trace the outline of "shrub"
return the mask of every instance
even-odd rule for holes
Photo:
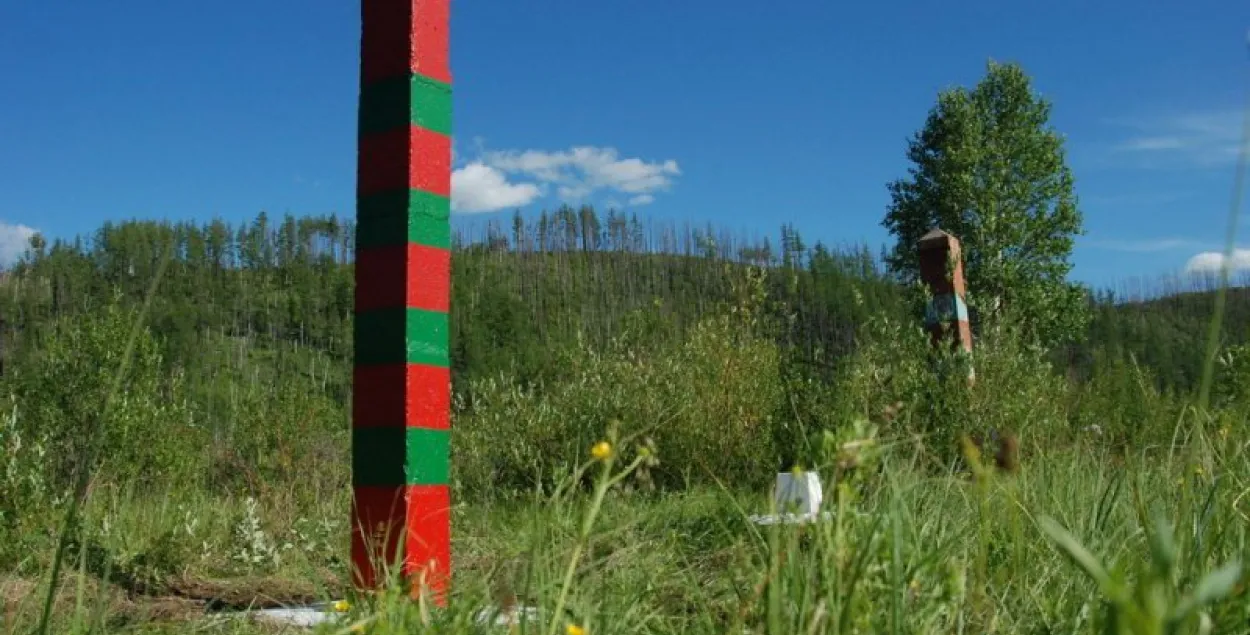
[[[884,319],[864,325],[861,345],[845,364],[836,389],[843,403],[838,413],[842,421],[866,417],[890,422],[885,432],[922,438],[924,447],[943,465],[958,457],[960,436],[985,437],[995,434],[1017,433],[1023,437],[1046,437],[1064,429],[1067,421],[1067,387],[1065,378],[1053,370],[1043,349],[1027,345],[1007,327],[974,342],[972,355],[968,358],[931,349],[927,335],[920,326]],[[976,382],[969,388],[965,363],[971,362]]]
[[[621,421],[621,434],[642,433],[655,441],[662,464],[653,473],[659,486],[680,486],[689,478],[703,482],[712,477],[732,483],[755,484],[771,479],[778,461],[774,427],[784,398],[777,345],[744,330],[736,317],[727,315],[707,320],[695,327],[684,342],[659,349],[645,349],[621,340],[599,350],[583,344],[558,356],[557,362],[570,372],[570,379],[555,385],[524,387],[518,378],[506,375],[474,381],[468,389],[474,408],[460,415],[453,427],[456,480],[464,491],[482,493],[503,487],[522,488],[539,483],[549,486],[562,470],[561,460],[583,456],[611,420]]]
[[[97,312],[59,320],[53,325],[39,352],[15,370],[14,388],[25,413],[17,428],[23,436],[46,435],[48,476],[56,486],[65,486],[76,469],[97,467],[79,465],[98,427],[102,427],[98,459],[110,476],[129,483],[164,482],[180,478],[194,478],[202,472],[204,431],[193,418],[182,389],[182,374],[165,372],[157,341],[147,328],[138,328],[128,365],[123,372],[122,360],[139,314],[134,310],[122,309],[116,301]],[[109,395],[116,379],[121,379],[116,394]]]

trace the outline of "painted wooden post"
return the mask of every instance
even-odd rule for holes
[[[413,582],[413,593],[427,590],[442,604],[450,575],[450,498],[449,489],[450,377],[449,370],[451,93],[449,65],[449,0],[362,0],[358,129],[356,278],[354,345],[352,473],[354,490],[352,558],[359,588],[377,588],[383,581],[376,565],[395,563],[403,547],[402,574]]]
[[[926,308],[925,325],[930,334],[932,344],[936,349],[946,339],[954,349],[970,355],[972,348],[972,338],[966,301],[966,292],[960,243],[955,237],[939,229],[935,228],[922,237],[918,245],[920,273],[931,294],[930,302]],[[974,381],[974,374],[970,367],[969,381]]]

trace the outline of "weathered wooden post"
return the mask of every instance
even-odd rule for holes
[[[352,474],[354,491],[352,556],[358,587],[375,589],[382,581],[377,565],[394,563],[403,547],[402,574],[413,582],[413,593],[426,589],[442,604],[450,574],[450,496],[448,487],[450,414],[449,333],[450,244],[451,80],[449,69],[449,0],[362,0],[358,129],[356,291],[355,295]]]
[[[960,243],[955,237],[939,229],[935,228],[923,236],[918,243],[919,266],[921,277],[928,288],[931,296],[925,315],[925,327],[929,331],[932,345],[938,349],[946,339],[954,350],[970,355],[972,350],[972,338],[966,301],[966,292]],[[975,376],[970,364],[969,369],[969,383],[974,382]]]

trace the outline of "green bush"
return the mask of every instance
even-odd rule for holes
[[[697,325],[685,341],[663,349],[644,349],[619,341],[601,351],[585,345],[564,353],[555,361],[569,371],[571,379],[556,385],[524,387],[517,377],[503,376],[473,381],[468,390],[473,408],[458,417],[453,427],[453,451],[457,482],[468,493],[496,492],[500,487],[523,488],[539,483],[549,486],[562,471],[562,460],[584,456],[611,420],[620,421],[622,434],[641,433],[655,440],[661,464],[653,473],[657,486],[673,487],[710,478],[752,485],[771,479],[778,461],[775,427],[784,396],[780,372],[780,355],[775,344],[750,333],[735,316],[722,316]]]
[[[1100,437],[1121,447],[1170,443],[1177,422],[1185,405],[1184,400],[1174,398],[1160,391],[1152,373],[1130,358],[1099,353],[1095,359],[1089,381],[1073,388],[1072,418],[1076,427],[1085,434]]]
[[[38,539],[45,529],[41,526],[46,517],[42,512],[56,506],[61,493],[49,483],[44,468],[48,455],[47,437],[28,430],[24,432],[19,424],[21,413],[11,398],[0,400],[0,464],[0,536],[5,536],[6,540],[0,540],[0,569],[11,568],[29,551],[29,542]]]
[[[932,349],[928,334],[917,324],[881,319],[864,325],[859,348],[845,363],[835,389],[841,404],[836,415],[842,422],[864,417],[889,423],[885,434],[919,439],[929,454],[943,466],[959,456],[959,439],[964,436],[986,439],[993,434],[1016,434],[1024,441],[1047,438],[1067,430],[1068,385],[1066,379],[1052,368],[1045,350],[1024,344],[1007,327],[974,341],[971,357]],[[969,387],[967,364],[971,364],[975,381]]]
[[[23,361],[11,380],[25,416],[19,418],[18,430],[25,437],[45,436],[47,444],[46,464],[50,481],[58,487],[64,487],[77,469],[100,467],[111,478],[137,483],[158,483],[197,478],[203,471],[205,430],[192,415],[180,373],[165,371],[158,342],[147,328],[138,328],[128,364],[122,366],[132,331],[140,319],[138,313],[113,303],[96,312],[60,320],[53,324],[37,355]],[[81,465],[98,428],[100,437],[96,466]],[[117,393],[110,393],[117,379]]]

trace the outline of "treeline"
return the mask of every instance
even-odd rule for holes
[[[1201,276],[1185,284],[1169,281],[1178,291],[1171,295],[1151,291],[1146,301],[1125,301],[1110,293],[1099,294],[1095,303],[1096,313],[1090,325],[1087,339],[1081,346],[1084,356],[1090,360],[1095,352],[1104,359],[1132,360],[1151,372],[1159,388],[1183,392],[1194,390],[1201,381],[1211,322],[1215,308],[1217,281],[1209,276]],[[1239,275],[1233,282],[1239,285],[1228,288],[1219,341],[1220,348],[1250,342],[1250,290]]]
[[[636,217],[567,208],[529,220],[516,216],[509,227],[498,223],[456,229],[453,245],[452,325],[453,367],[458,379],[512,371],[538,380],[551,370],[550,351],[585,340],[601,344],[626,333],[658,344],[677,339],[704,316],[735,301],[735,272],[747,264],[768,266],[769,308],[785,327],[777,336],[810,363],[821,366],[853,346],[855,328],[871,315],[900,314],[902,301],[868,249],[831,249],[822,244],[806,245],[796,231],[784,227],[781,244],[736,236],[726,231],[642,222]],[[43,328],[59,318],[96,310],[115,294],[132,306],[142,302],[159,269],[164,268],[149,311],[149,322],[164,344],[169,364],[196,357],[208,339],[243,338],[253,345],[288,343],[323,351],[346,363],[350,359],[353,294],[354,227],[352,221],[331,215],[274,219],[263,213],[247,224],[135,221],[105,224],[92,236],[46,243],[36,240],[29,255],[8,274],[0,304],[5,319],[6,345],[15,355],[37,343]]]
[[[777,334],[790,362],[826,370],[854,346],[857,328],[871,317],[915,319],[902,291],[882,269],[879,257],[866,247],[832,248],[820,242],[808,245],[792,226],[781,227],[781,241],[745,237],[720,228],[643,222],[633,215],[565,207],[528,219],[518,214],[510,220],[458,227],[453,235],[452,367],[458,380],[509,372],[538,380],[555,371],[548,362],[552,350],[584,340],[596,345],[627,335],[660,344],[677,340],[703,317],[737,301],[739,274],[745,264],[764,267],[769,301],[765,308],[780,327]],[[354,225],[335,215],[273,218],[262,213],[246,224],[134,221],[105,224],[91,236],[48,243],[36,238],[28,257],[8,272],[0,298],[6,358],[33,352],[45,327],[59,318],[96,310],[117,293],[125,303],[141,304],[159,269],[165,267],[149,311],[149,323],[164,344],[167,363],[179,365],[201,353],[205,342],[239,337],[250,345],[288,344],[315,349],[347,364],[350,359],[353,295]],[[1126,302],[1108,291],[1090,295],[1096,313],[1087,338],[1055,353],[1055,360],[1079,377],[1100,359],[1132,357],[1150,369],[1164,387],[1190,390],[1198,381],[1213,297],[1209,292],[1178,293],[1146,302]],[[1230,297],[1224,335],[1227,341],[1246,341],[1250,296],[1239,288]],[[1190,279],[1190,291],[1215,283],[1210,277]]]

